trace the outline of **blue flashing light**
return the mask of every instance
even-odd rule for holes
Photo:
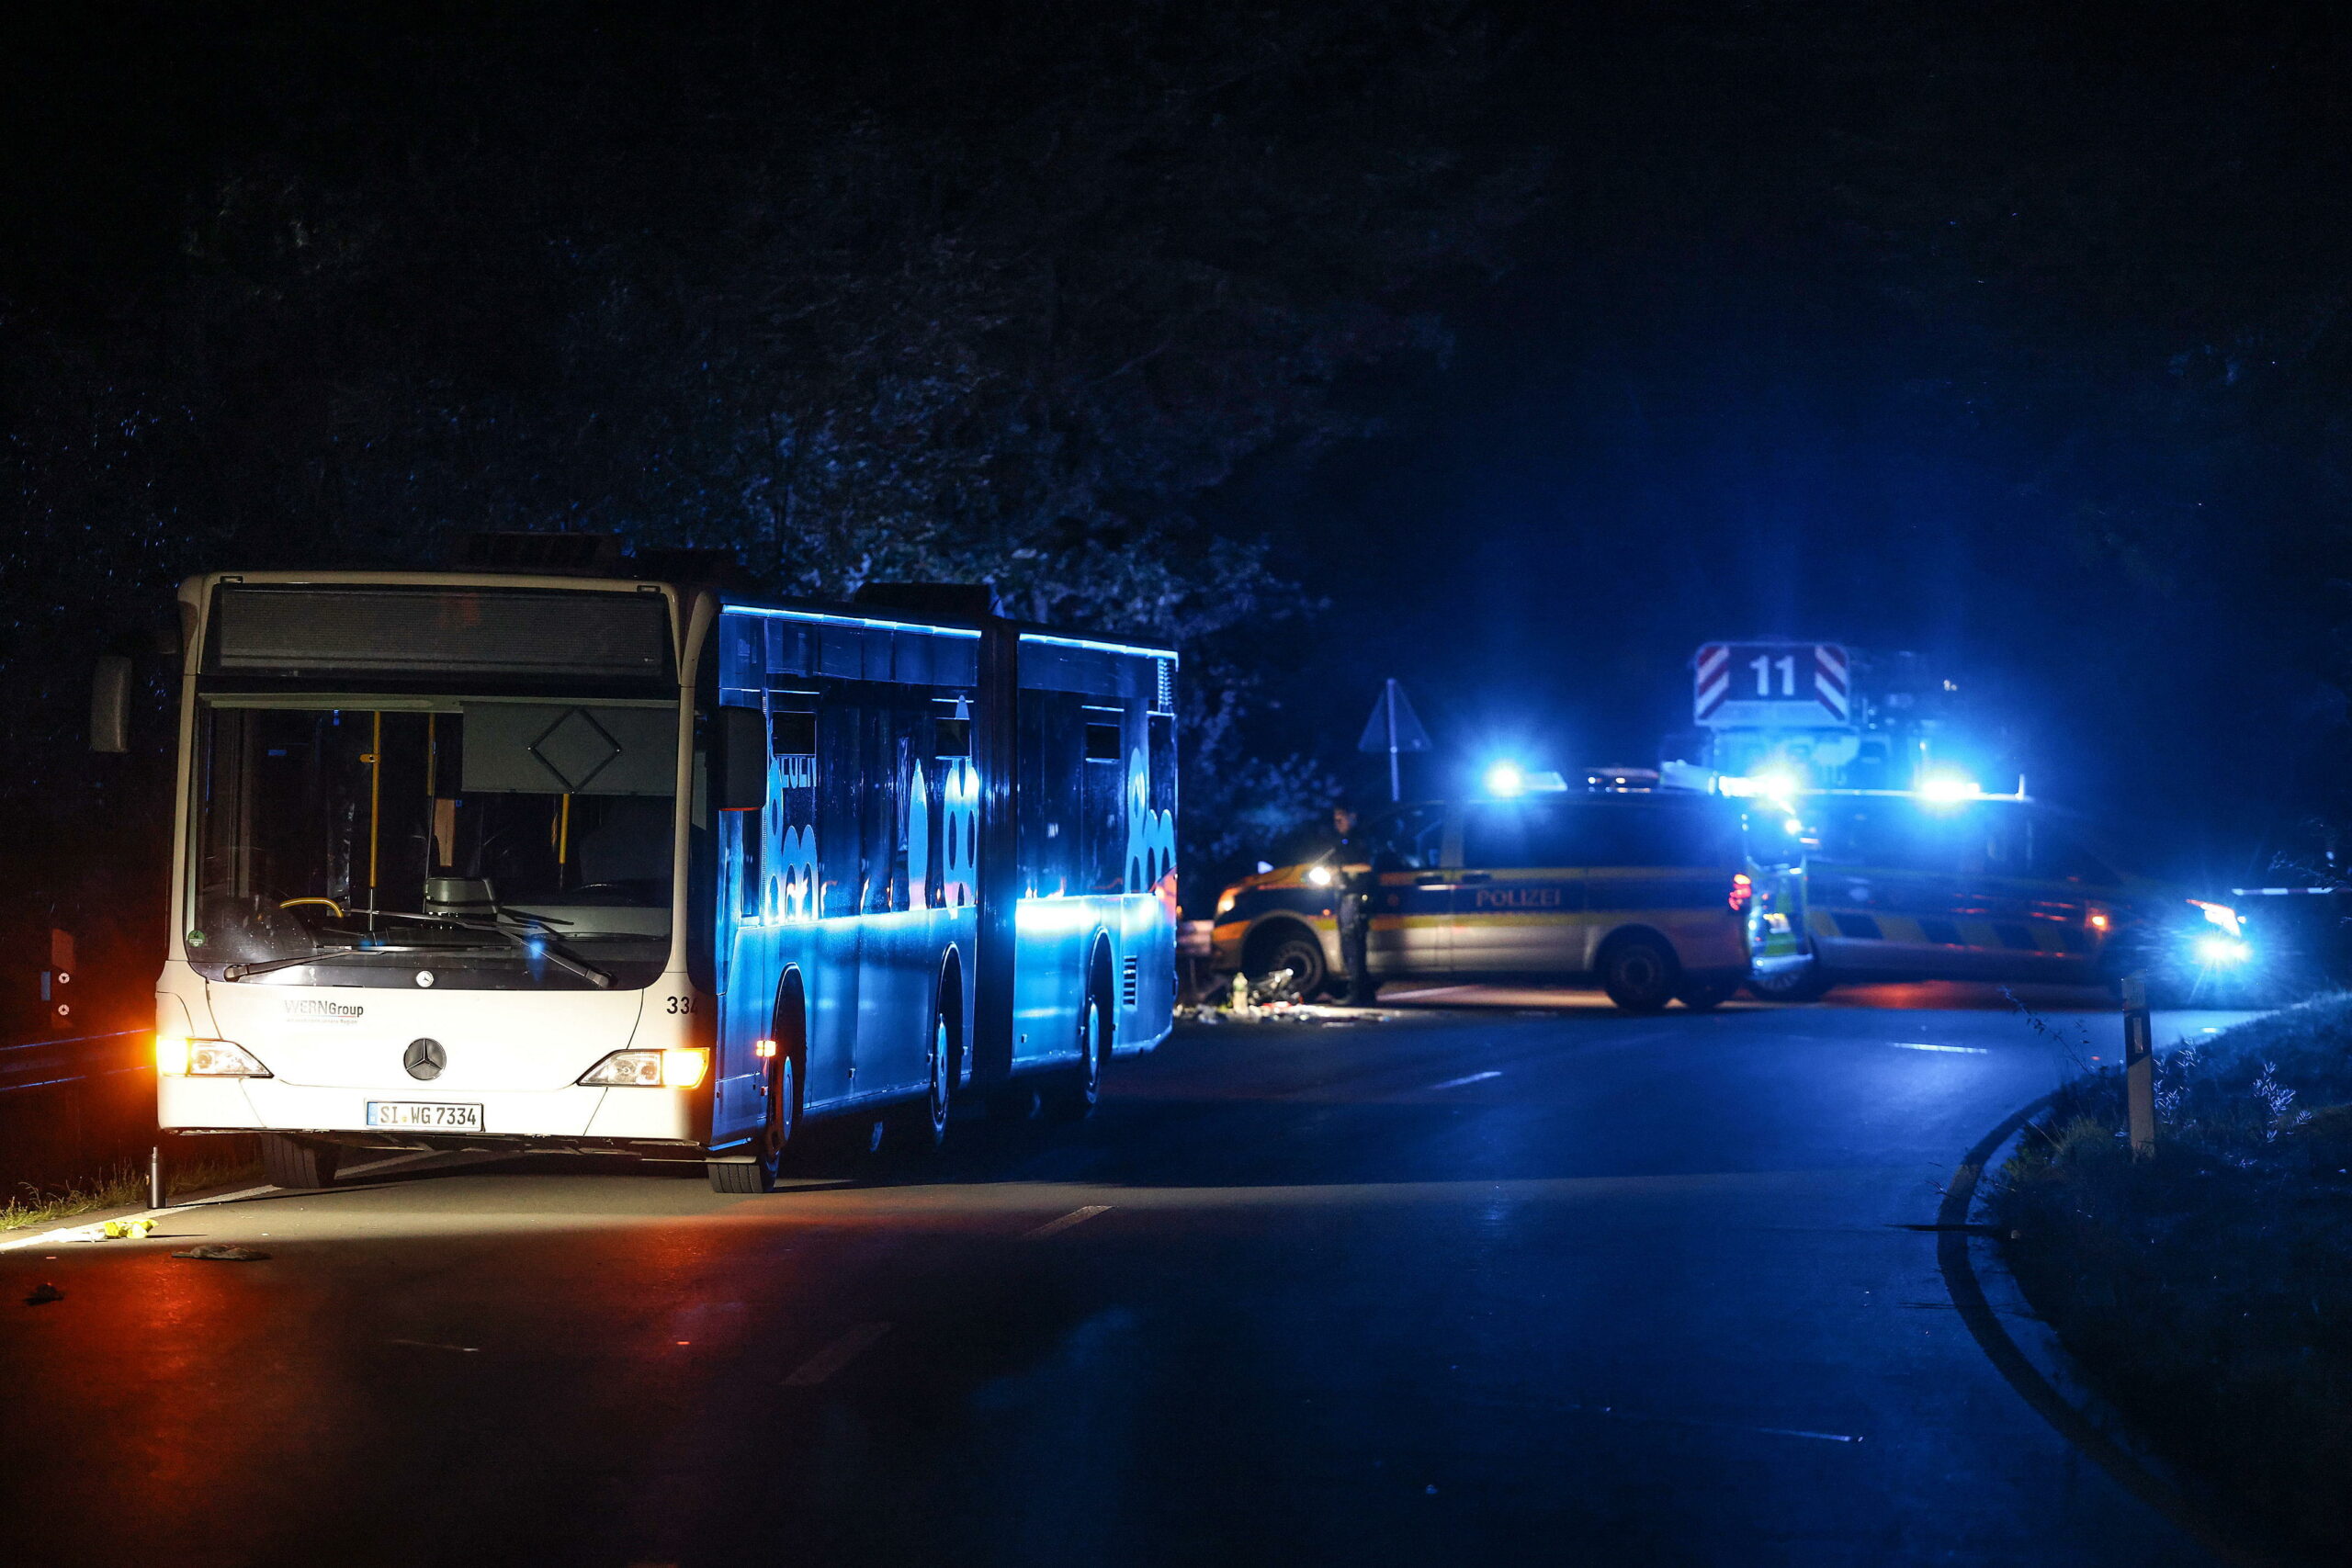
[[[1507,760],[1499,760],[1489,765],[1484,775],[1485,786],[1489,794],[1498,798],[1512,798],[1522,795],[1528,787],[1526,775],[1516,762]]]
[[[1786,805],[1804,788],[1804,781],[1792,769],[1772,768],[1747,776],[1725,775],[1716,781],[1717,791],[1724,795],[1739,798],[1758,798]]]
[[[2242,940],[2218,935],[2204,937],[2197,944],[2197,954],[2207,966],[2218,967],[2234,965],[2245,962],[2252,956],[2251,945]]]
[[[2189,903],[2199,911],[2204,919],[2232,939],[2243,937],[2244,926],[2242,917],[2232,907],[2191,898]]]
[[[1982,793],[1979,784],[1973,779],[1954,773],[1944,772],[1930,774],[1921,780],[1917,787],[1917,794],[1924,802],[1936,806],[1955,806],[1974,798]]]

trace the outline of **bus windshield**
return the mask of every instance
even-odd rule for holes
[[[189,836],[187,957],[215,977],[346,986],[415,985],[429,967],[433,984],[483,989],[648,985],[659,975],[669,953],[679,711],[675,701],[356,696],[318,699],[209,697],[199,706]]]

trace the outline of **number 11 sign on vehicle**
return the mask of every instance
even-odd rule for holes
[[[1754,642],[1703,645],[1694,660],[1694,717],[1699,724],[1712,728],[1843,726],[1850,721],[1850,660],[1843,646],[1817,643]]]

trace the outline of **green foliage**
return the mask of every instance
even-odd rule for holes
[[[2024,1137],[1992,1199],[2008,1258],[2029,1296],[2100,1385],[2183,1469],[2218,1487],[2225,1505],[2304,1550],[2341,1557],[2352,1538],[2352,998],[2337,996],[2287,1010],[2159,1058],[2159,1142],[2154,1158],[2132,1159],[2124,1138],[2120,1075],[2111,1070],[2074,1081]]]

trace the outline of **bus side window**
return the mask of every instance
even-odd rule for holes
[[[820,749],[815,759],[815,832],[819,885],[816,912],[824,919],[858,914],[861,891],[859,812],[862,792],[859,738],[861,711],[836,685],[826,690],[820,702],[815,738]]]
[[[817,715],[813,712],[776,711],[770,716],[771,753],[778,757],[813,757],[816,752]]]
[[[737,863],[737,887],[736,916],[741,921],[756,921],[762,915],[762,894],[764,879],[764,848],[770,814],[764,811],[729,811],[723,817],[734,843]]]

